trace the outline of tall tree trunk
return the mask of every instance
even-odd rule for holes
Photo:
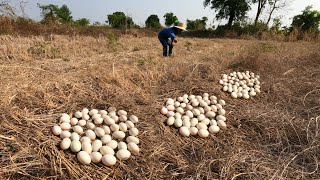
[[[231,28],[235,17],[235,12],[233,11],[231,11],[230,14],[227,26],[229,28]]]
[[[266,25],[268,26],[271,20],[272,16],[273,13],[276,8],[276,0],[275,3],[274,3],[272,8],[269,14],[268,19]]]
[[[258,7],[256,16],[254,24],[255,24],[256,27],[258,20],[261,13],[262,8],[261,7],[261,3],[262,5],[261,0],[258,0]]]

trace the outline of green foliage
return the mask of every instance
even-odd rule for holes
[[[170,26],[174,24],[175,26],[178,22],[178,18],[171,12],[170,13],[166,13],[163,17],[165,18],[165,25],[169,27]]]
[[[302,14],[294,16],[293,21],[291,27],[291,29],[297,28],[303,31],[319,31],[320,19],[320,11],[314,10],[312,10],[312,6],[307,6],[302,12]]]
[[[77,20],[74,22],[75,25],[80,26],[88,26],[90,24],[90,20],[86,18],[82,18]]]
[[[107,38],[109,43],[112,44],[116,44],[118,42],[119,38],[117,35],[111,32],[109,32],[106,34],[106,38]]]
[[[192,30],[205,30],[206,28],[206,21],[209,19],[206,17],[201,18],[203,19],[189,20],[187,18],[187,29]]]
[[[160,20],[159,19],[157,15],[150,15],[147,19],[145,23],[146,27],[149,28],[153,28],[157,29],[161,28]]]
[[[105,21],[111,25],[111,27],[116,28],[129,28],[134,27],[135,24],[134,23],[131,17],[126,16],[123,12],[114,12],[114,13],[107,16],[108,20],[109,21]]]
[[[45,23],[58,21],[62,23],[72,23],[73,21],[73,17],[71,16],[71,12],[67,6],[68,5],[62,5],[60,8],[56,5],[51,4],[47,5],[42,5],[38,4],[39,9],[40,7],[42,18],[43,16],[42,22],[44,22]]]
[[[231,27],[234,21],[239,21],[243,20],[245,16],[250,9],[250,1],[248,0],[204,0],[204,6],[206,7],[210,5],[211,5],[210,8],[215,10],[217,12],[216,17],[216,19],[228,19],[228,22],[227,27]]]

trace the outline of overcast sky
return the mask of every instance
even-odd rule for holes
[[[192,20],[196,19],[200,19],[204,16],[208,17],[209,21],[206,24],[212,24],[213,19],[215,25],[221,24],[225,24],[225,21],[220,21],[214,20],[214,11],[208,7],[204,9],[203,0],[137,0],[24,0],[27,1],[25,7],[25,11],[28,17],[37,20],[41,19],[39,8],[37,6],[37,2],[44,5],[49,4],[55,4],[60,6],[66,4],[72,12],[73,19],[84,18],[88,18],[92,23],[97,21],[101,23],[105,22],[107,15],[117,11],[121,11],[133,18],[134,22],[140,26],[144,26],[144,23],[148,16],[155,13],[160,19],[161,24],[164,24],[164,20],[163,15],[168,12],[173,12],[178,17],[179,21],[184,22],[188,19]],[[276,16],[283,15],[283,23],[286,25],[291,24],[292,18],[293,16],[298,14],[308,5],[313,5],[314,9],[320,10],[320,0],[293,0],[286,9],[276,14]],[[254,6],[249,13],[249,17],[253,18],[255,15],[255,10]],[[13,0],[13,4],[15,2],[18,0]]]

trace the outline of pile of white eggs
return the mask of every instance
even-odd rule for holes
[[[260,93],[260,82],[259,80],[260,76],[256,75],[252,72],[247,71],[245,72],[233,72],[228,75],[226,74],[222,74],[222,79],[219,80],[219,84],[223,85],[222,90],[229,93],[231,93],[231,98],[241,98],[248,99],[251,97],[255,96]]]
[[[204,93],[203,96],[188,95],[186,94],[181,97],[175,99],[169,98],[166,101],[165,105],[161,109],[161,114],[168,116],[164,120],[168,126],[174,126],[179,129],[180,134],[185,137],[192,135],[194,136],[197,135],[203,138],[208,137],[210,133],[218,133],[222,129],[226,129],[226,118],[225,116],[226,112],[223,106],[225,105],[225,101],[214,96],[209,96],[209,93]]]
[[[72,152],[77,153],[77,159],[83,164],[97,163],[101,162],[108,166],[112,166],[116,164],[117,159],[122,161],[128,159],[132,154],[137,155],[140,150],[138,146],[139,142],[137,136],[139,132],[135,125],[138,121],[138,118],[134,115],[128,116],[127,112],[123,110],[116,111],[116,107],[109,107],[107,111],[105,110],[90,109],[85,108],[81,111],[77,111],[71,116],[65,113],[60,116],[60,124],[53,126],[52,131],[53,135],[60,136],[61,140],[60,145],[61,149],[66,150],[70,148]]]

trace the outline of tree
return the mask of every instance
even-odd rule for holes
[[[230,28],[235,20],[241,20],[245,17],[246,13],[250,10],[250,7],[249,0],[205,0],[204,2],[204,6],[206,7],[210,5],[211,5],[210,9],[215,9],[216,12],[218,12],[216,16],[216,19],[228,19],[227,27]]]
[[[320,11],[314,10],[312,10],[312,6],[308,6],[301,12],[303,13],[295,16],[294,15],[293,21],[291,25],[292,29],[295,28],[297,28],[303,31],[310,31],[308,30],[315,31],[319,31],[320,19]]]
[[[157,15],[150,15],[147,19],[145,23],[146,27],[149,28],[153,28],[157,29],[161,28],[160,20],[159,19]]]
[[[116,28],[130,28],[134,26],[134,23],[131,17],[127,17],[123,12],[114,12],[114,13],[107,16],[108,20],[109,21],[105,21],[111,25],[111,27]]]
[[[206,28],[206,21],[209,19],[206,17],[201,18],[203,19],[189,20],[187,18],[187,29],[192,30],[205,30]]]
[[[294,0],[268,0],[269,8],[268,19],[266,23],[268,26],[272,18],[272,16],[275,12],[280,10],[283,9],[289,5],[287,4],[289,4]]]
[[[170,26],[177,23],[178,22],[178,18],[171,12],[170,13],[166,13],[163,17],[165,18],[165,25],[169,27]]]
[[[251,2],[256,3],[258,3],[257,11],[254,23],[255,26],[257,26],[258,21],[261,14],[263,10],[264,9],[267,2],[267,0],[254,0]]]
[[[40,7],[41,13],[41,14],[43,18],[42,22],[46,22],[45,23],[49,22],[53,22],[58,21],[62,23],[72,23],[73,21],[73,17],[71,16],[71,12],[67,6],[68,5],[62,5],[60,8],[56,5],[51,4],[47,5],[42,5],[38,4],[39,9]]]
[[[88,26],[90,24],[90,20],[86,18],[82,18],[77,20],[73,23],[76,25],[81,26]]]

